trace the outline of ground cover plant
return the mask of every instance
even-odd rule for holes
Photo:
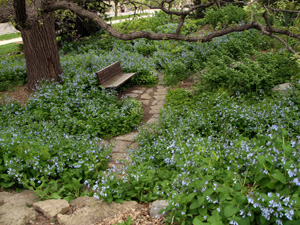
[[[144,39],[126,42],[106,38],[100,41],[88,40],[84,43],[66,43],[62,45],[61,56],[63,71],[63,85],[43,83],[25,107],[10,103],[0,106],[1,123],[0,128],[0,188],[18,187],[35,189],[41,198],[65,198],[69,200],[80,195],[89,194],[107,201],[137,200],[147,202],[159,199],[168,199],[170,205],[165,211],[169,223],[198,224],[295,224],[300,220],[299,178],[299,86],[298,82],[299,68],[284,50],[278,51],[282,47],[252,30],[224,36],[206,44],[169,41],[150,41]],[[127,167],[127,176],[120,180],[113,171],[106,169],[110,156],[110,146],[99,146],[100,138],[126,133],[138,126],[142,116],[140,103],[129,98],[118,101],[114,92],[99,89],[94,72],[120,59],[124,72],[137,72],[134,84],[154,84],[156,80],[156,68],[165,74],[165,84],[174,84],[197,72],[201,72],[200,81],[194,93],[179,89],[170,92],[167,97],[167,104],[161,114],[160,122],[149,130],[142,129],[139,135],[139,149],[132,155],[133,163]],[[289,81],[292,76],[295,87],[286,92],[275,94],[269,91],[274,85]],[[174,31],[175,25],[167,18],[162,23],[154,17],[159,32]],[[13,73],[13,62],[7,61],[8,68],[6,74]],[[22,68],[23,62],[17,62],[15,68]],[[135,29],[148,26],[142,22]],[[94,191],[87,193],[87,188]]]
[[[0,58],[0,68],[1,66],[0,74],[0,91],[4,91],[9,89],[13,87],[14,86],[22,86],[25,82],[26,84],[27,77],[25,63],[25,59],[22,57],[14,56],[10,56],[12,57]]]
[[[173,221],[185,224],[294,224],[300,219],[299,210],[299,152],[300,143],[299,134],[299,84],[287,93],[280,93],[273,97],[250,99],[241,94],[234,97],[223,91],[193,96],[184,90],[177,90],[168,94],[167,105],[161,114],[159,125],[154,127],[150,130],[141,130],[139,138],[139,149],[133,153],[133,164],[128,166],[128,176],[121,180],[111,179],[112,173],[100,179],[96,188],[99,192],[99,197],[107,200],[132,199],[143,201],[150,201],[161,198],[168,199],[170,206],[165,210],[169,222]]]
[[[64,72],[62,76],[62,84],[56,83],[42,82],[24,107],[7,99],[6,103],[0,106],[1,123],[0,134],[0,184],[1,188],[28,188],[36,190],[42,199],[53,198],[65,198],[69,200],[85,193],[83,187],[94,183],[100,171],[105,170],[112,154],[109,146],[100,145],[101,138],[109,138],[116,135],[127,133],[138,126],[143,116],[141,103],[133,99],[124,98],[118,101],[116,91],[103,89],[99,86],[95,72],[119,60],[125,72],[137,72],[136,77],[132,82],[140,84],[152,84],[156,82],[157,75],[153,67],[153,62],[137,53],[126,51],[120,51],[106,52],[100,49],[89,49],[87,52],[88,46],[77,47],[77,53],[73,52],[61,56],[62,64]],[[26,76],[24,58],[4,58],[1,62],[5,70],[1,71],[4,81],[9,77]]]

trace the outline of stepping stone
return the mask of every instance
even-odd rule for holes
[[[112,153],[113,151],[113,155],[115,153],[126,153],[127,151],[128,146],[130,146],[131,142],[119,140],[116,140],[114,144],[115,148],[114,146]]]
[[[135,142],[131,144],[128,149],[131,150],[137,150],[138,148],[138,143]]]
[[[158,100],[154,100],[152,103],[152,105],[156,105],[159,101]]]
[[[142,90],[133,90],[132,93],[139,94],[141,94],[145,92]]]
[[[142,103],[146,105],[148,105],[150,100],[141,100]]]
[[[146,100],[152,99],[151,98],[151,97],[148,93],[144,93],[146,94],[141,95],[141,99]]]
[[[158,120],[156,118],[153,118],[149,119],[146,123],[146,124],[150,124],[156,122]]]
[[[161,106],[165,105],[165,100],[163,100],[159,101],[156,105],[160,105]]]
[[[127,158],[127,154],[123,153],[113,153],[112,156],[112,160],[126,160]]]
[[[134,138],[138,133],[139,132],[131,132],[131,133],[123,135],[116,137],[116,140],[128,141],[132,142]]]
[[[159,118],[159,113],[157,113],[153,115],[153,118]]]
[[[126,94],[126,96],[133,98],[134,98],[138,97],[138,94],[130,93],[131,94]]]
[[[165,96],[158,96],[156,95],[155,94],[154,99],[159,100],[165,100]]]
[[[156,95],[166,95],[168,91],[167,90],[167,89],[162,90],[164,89],[159,89],[153,94]]]
[[[164,106],[160,105],[153,105],[155,106],[151,106],[151,110],[155,110],[158,109],[159,110]]]
[[[149,113],[154,114],[159,114],[160,113],[160,109],[151,109],[149,112]]]
[[[153,88],[148,88],[150,89],[146,90],[146,93],[149,93],[153,92]]]
[[[52,200],[48,200],[34,203],[33,206],[33,208],[37,211],[42,213],[43,215],[49,219],[55,218],[58,214],[65,214],[70,208],[69,209],[69,204],[66,200],[60,199],[50,199]]]

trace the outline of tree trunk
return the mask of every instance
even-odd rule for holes
[[[30,28],[21,29],[21,32],[23,40],[27,71],[28,82],[28,86],[29,90],[34,89],[37,82],[43,80],[43,79],[51,81],[51,82],[56,81],[60,82],[61,80],[59,75],[62,73],[56,39],[54,24],[54,13],[43,13],[42,20],[34,22]]]

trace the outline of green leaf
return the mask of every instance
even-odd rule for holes
[[[203,204],[199,204],[199,203],[198,199],[195,199],[190,206],[190,209],[194,209],[198,208]]]
[[[222,225],[223,223],[222,224],[222,219],[219,213],[215,210],[213,213],[213,215],[208,218],[207,221],[212,224],[217,225]]]
[[[57,193],[52,193],[51,196],[52,199],[61,199],[61,196]]]
[[[236,218],[236,222],[237,221],[239,225],[250,225],[250,219],[248,218],[238,218],[240,219]]]
[[[263,165],[265,160],[263,155],[259,155],[257,158],[258,161],[260,165]]]
[[[275,171],[271,176],[275,179],[279,181],[284,184],[288,183],[287,182],[285,177],[279,170],[275,170]]]
[[[206,224],[202,222],[199,218],[201,216],[196,216],[198,217],[195,217],[193,221],[193,225],[201,225]]]
[[[224,212],[225,217],[228,218],[229,218],[235,214],[240,210],[232,205],[227,205],[229,206],[225,207]]]

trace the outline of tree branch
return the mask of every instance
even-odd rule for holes
[[[176,30],[176,34],[180,34],[180,31],[184,23],[186,16],[187,15],[182,15],[180,21]]]
[[[167,1],[163,1],[159,3],[157,1],[158,5],[159,6],[151,6],[145,3],[142,3],[133,1],[129,1],[129,3],[132,3],[142,5],[148,7],[150,9],[159,9],[166,13],[167,14],[171,15],[175,15],[179,16],[191,14],[190,13],[195,10],[200,8],[204,9],[209,7],[213,5],[214,3],[214,1],[210,0],[210,2],[205,4],[197,5],[190,7],[190,9],[186,11],[172,11],[164,7],[164,3],[168,3]],[[170,2],[172,2],[171,0]]]
[[[294,10],[287,10],[279,9],[271,8],[267,6],[263,6],[266,8],[273,11],[278,12],[294,13],[300,13],[300,11]]]

